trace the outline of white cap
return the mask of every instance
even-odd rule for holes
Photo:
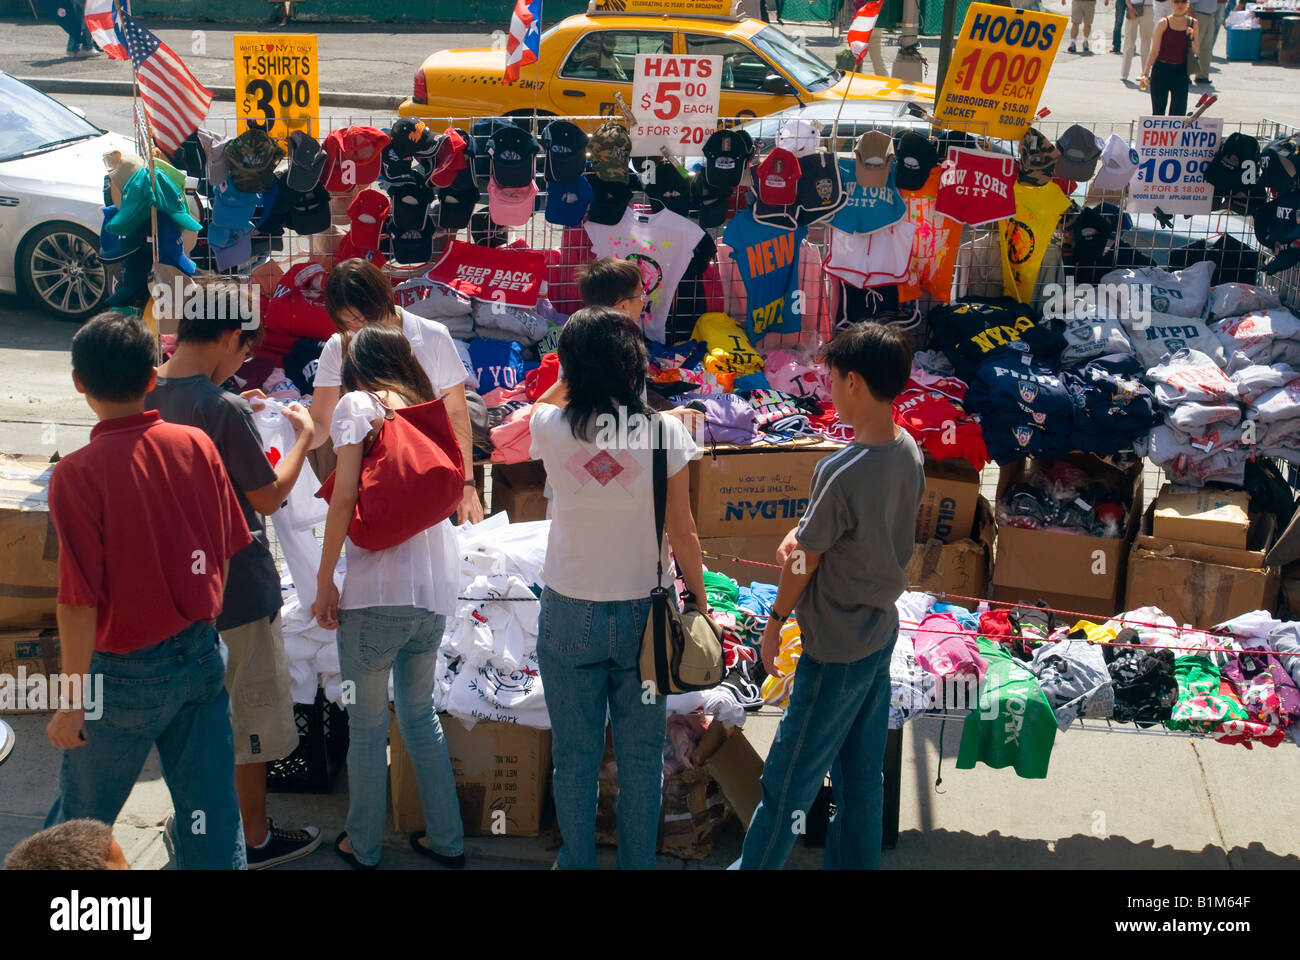
[[[1137,169],[1138,163],[1138,154],[1123,138],[1116,134],[1111,134],[1102,151],[1100,166],[1093,180],[1093,185],[1100,190],[1122,190],[1127,187]]]
[[[806,119],[800,118],[791,118],[782,125],[776,137],[776,147],[787,150],[797,157],[805,156],[817,152],[820,148],[820,126]]]

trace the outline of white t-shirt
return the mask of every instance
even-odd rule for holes
[[[613,601],[646,598],[657,584],[651,453],[643,419],[626,425],[623,437],[612,437],[605,444],[575,440],[561,409],[549,404],[536,405],[530,421],[531,443],[530,456],[543,462],[553,494],[553,508],[542,578],[546,585],[564,596],[591,601]],[[658,417],[664,425],[668,477],[676,475],[701,454],[682,422],[674,417]],[[661,551],[666,586],[671,579],[666,534]],[[608,439],[597,432],[596,441]]]
[[[429,378],[436,397],[467,380],[466,371],[446,326],[438,321],[422,318],[398,307],[403,332],[410,343],[416,359]],[[341,387],[342,345],[341,334],[335,333],[326,342],[320,355],[314,387]]]
[[[651,214],[639,214],[629,207],[618,224],[611,226],[588,221],[585,225],[595,257],[611,256],[637,262],[642,271],[646,300],[642,320],[646,337],[660,343],[665,341],[667,319],[676,290],[693,257],[695,248],[705,233],[695,222],[667,209]]]
[[[339,605],[341,609],[356,609],[377,606],[410,606],[453,617],[457,608],[456,596],[459,577],[457,541],[450,520],[444,520],[396,546],[380,551],[365,550],[349,540],[347,546],[347,566]],[[362,442],[374,424],[385,416],[382,406],[368,393],[355,391],[343,395],[334,411],[330,434],[335,448]]]

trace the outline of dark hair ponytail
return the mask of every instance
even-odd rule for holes
[[[369,324],[349,338],[342,364],[342,381],[345,391],[363,390],[373,392],[390,391],[400,396],[410,405],[426,402],[434,399],[434,390],[427,376],[417,361],[408,341],[400,329],[380,324]]]

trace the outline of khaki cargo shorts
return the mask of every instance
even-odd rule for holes
[[[1091,26],[1093,22],[1096,8],[1096,0],[1072,0],[1071,11],[1071,22]]]
[[[273,616],[221,631],[221,637],[230,651],[224,681],[231,701],[236,765],[281,760],[294,751],[299,743],[290,688],[290,677],[284,647],[281,621],[278,613]]]

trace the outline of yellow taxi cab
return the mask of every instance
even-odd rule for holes
[[[542,33],[538,62],[521,67],[519,81],[508,85],[503,79],[506,55],[503,49],[444,50],[430,55],[415,74],[413,96],[400,105],[399,115],[440,119],[536,114],[584,117],[617,115],[615,91],[631,104],[636,54],[718,55],[723,58],[720,117],[755,117],[821,101],[840,101],[846,92],[852,100],[912,100],[931,104],[936,93],[932,85],[860,73],[849,75],[830,66],[775,27],[755,19],[731,15],[685,16],[599,9],[594,1],[587,14],[569,17]],[[581,124],[593,129],[598,121]]]

